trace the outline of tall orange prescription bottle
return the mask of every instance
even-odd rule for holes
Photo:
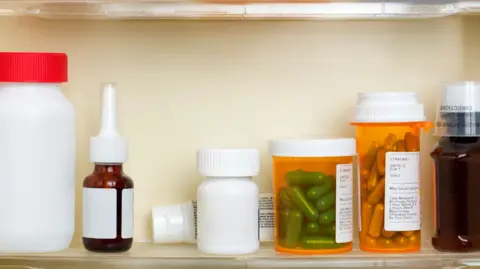
[[[359,93],[352,124],[356,127],[357,149],[359,160],[359,167],[360,227],[360,248],[365,251],[374,252],[410,252],[419,251],[421,247],[420,182],[420,131],[427,126],[423,105],[418,102],[415,93],[403,92],[381,92],[377,93]]]
[[[352,249],[353,199],[352,200],[353,173],[352,164],[353,156],[356,155],[355,140],[351,138],[322,138],[317,139],[291,139],[271,141],[270,147],[273,159],[274,212],[275,222],[274,242],[276,251],[285,253],[304,254],[324,254],[348,252]]]

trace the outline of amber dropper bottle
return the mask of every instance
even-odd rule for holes
[[[103,90],[101,129],[99,135],[91,138],[90,159],[95,165],[94,172],[83,181],[83,244],[86,249],[95,252],[122,252],[127,251],[131,248],[133,240],[133,195],[134,185],[132,179],[123,173],[123,163],[127,161],[127,143],[119,134],[116,127],[116,97],[115,84],[104,84]]]

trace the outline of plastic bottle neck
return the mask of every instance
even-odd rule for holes
[[[60,84],[52,83],[1,83],[0,85],[0,89],[7,90],[11,90],[9,89],[16,90],[37,90],[35,91],[42,90],[60,90]]]
[[[94,172],[97,173],[117,173],[119,174],[123,173],[123,164],[106,164],[96,163],[94,168]]]

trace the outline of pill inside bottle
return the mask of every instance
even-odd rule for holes
[[[415,93],[361,93],[358,98],[353,125],[356,127],[357,149],[359,160],[360,177],[358,181],[360,201],[360,248],[365,251],[395,253],[420,251],[420,160],[419,155],[421,130],[427,126],[423,109],[423,105],[417,102]]]
[[[349,252],[352,248],[353,216],[353,202],[352,198],[353,188],[353,174],[352,163],[355,152],[355,140],[350,138],[333,138],[325,139],[320,138],[316,139],[291,139],[271,141],[270,145],[273,159],[274,187],[275,229],[274,238],[276,252],[302,254],[323,254]]]

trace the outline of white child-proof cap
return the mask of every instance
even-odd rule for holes
[[[376,93],[359,93],[358,96],[353,122],[358,123],[379,123],[383,122],[387,123],[408,122],[422,122],[426,120],[423,104],[419,103],[417,99],[416,93],[410,92],[380,92]]]
[[[285,157],[331,157],[352,156],[356,155],[356,141],[352,138],[310,138],[306,139],[292,139],[274,140],[270,141],[270,151],[272,156]]]
[[[202,149],[197,152],[197,167],[200,174],[207,177],[251,177],[259,174],[260,168],[259,151],[255,149]]]
[[[127,142],[119,133],[117,129],[116,112],[116,92],[114,84],[109,83],[103,85],[101,127],[99,135],[95,137],[91,137],[90,144],[90,161],[94,163],[119,164],[127,161],[128,157]]]
[[[158,243],[179,243],[189,241],[195,238],[188,238],[188,229],[184,213],[182,209],[182,204],[175,204],[173,205],[161,206],[157,206],[152,209],[153,242]]]

